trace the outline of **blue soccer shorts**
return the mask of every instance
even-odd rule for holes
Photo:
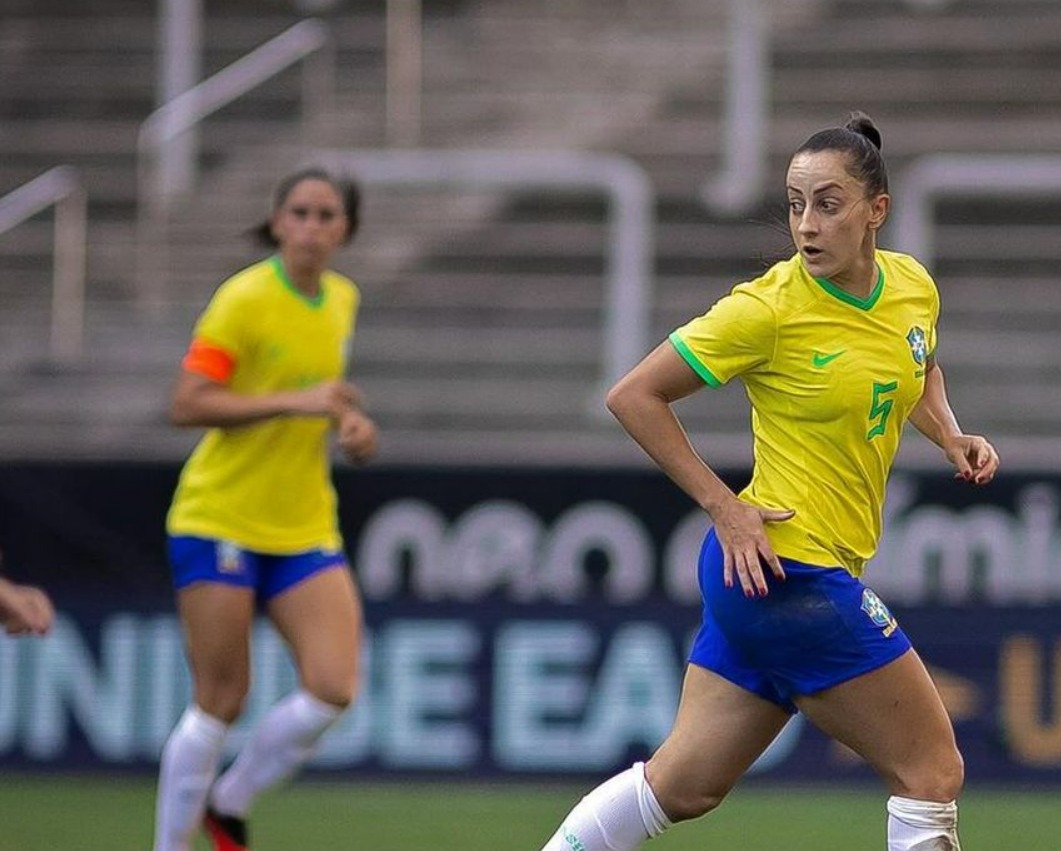
[[[347,560],[341,551],[312,550],[288,555],[268,554],[247,550],[227,541],[191,536],[169,536],[169,557],[175,588],[180,590],[198,582],[211,582],[255,589],[257,599],[265,603],[311,576],[325,570],[346,566]]]
[[[703,600],[703,622],[694,642],[689,661],[707,669],[793,713],[797,711],[791,697],[821,691],[881,667],[897,659],[911,648],[910,642],[879,597],[843,568],[825,568],[781,558],[787,579],[779,580],[764,566],[770,593],[765,597],[746,597],[736,578],[732,588],[726,588],[723,579],[723,552],[712,528],[704,541],[699,562],[699,579]]]

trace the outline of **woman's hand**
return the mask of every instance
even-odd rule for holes
[[[945,455],[957,469],[955,478],[981,485],[987,484],[993,479],[1000,462],[998,454],[994,447],[982,436],[965,434],[944,439],[942,446]]]
[[[776,577],[783,580],[785,576],[784,570],[767,537],[764,523],[786,521],[795,515],[795,511],[790,509],[771,509],[754,506],[734,498],[712,512],[716,533],[723,551],[724,559],[724,583],[726,587],[734,587],[733,573],[736,573],[745,596],[768,595],[768,588],[762,568],[764,561]]]
[[[14,583],[0,578],[0,623],[8,635],[19,635],[28,633],[43,635],[48,632],[54,619],[54,609],[51,601],[45,592],[38,588]]]
[[[327,416],[338,421],[349,411],[354,409],[360,402],[360,393],[354,385],[340,380],[330,380],[297,392],[293,398],[290,412],[297,416]]]
[[[351,407],[341,415],[338,422],[338,443],[342,451],[353,463],[364,463],[375,455],[378,449],[378,430],[374,422],[362,412]]]

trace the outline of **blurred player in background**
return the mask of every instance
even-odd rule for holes
[[[245,818],[252,801],[263,790],[292,775],[312,754],[319,740],[354,699],[361,620],[358,595],[342,549],[328,451],[329,432],[336,431],[340,447],[355,463],[369,459],[377,447],[376,425],[360,410],[357,389],[343,380],[359,302],[356,285],[328,268],[336,250],[353,238],[358,226],[358,188],[314,168],[290,176],[280,183],[270,219],[255,233],[277,253],[222,283],[199,320],[171,401],[175,424],[210,428],[184,467],[167,522],[171,563],[194,688],[194,699],[171,734],[162,754],[157,804],[155,851],[190,851],[195,833],[204,824],[218,851],[237,851],[247,846]],[[292,650],[301,686],[269,712],[232,766],[217,779],[225,733],[240,714],[250,679],[250,636],[258,602]]]
[[[43,635],[49,631],[54,619],[54,607],[48,595],[38,588],[13,582],[0,575],[0,625],[8,635],[36,634]],[[0,554],[0,565],[2,565],[2,554]]]
[[[786,178],[790,231],[798,253],[754,281],[740,285],[703,315],[680,328],[614,387],[607,403],[624,427],[666,473],[709,514],[714,524],[700,553],[699,576],[704,602],[702,627],[695,641],[673,730],[652,758],[610,779],[581,800],[545,847],[546,851],[630,851],[676,822],[700,816],[717,806],[798,709],[827,734],[856,751],[878,771],[889,789],[888,851],[959,851],[956,799],[963,785],[963,766],[949,718],[923,664],[883,602],[857,578],[878,545],[886,481],[907,419],[937,444],[963,480],[986,485],[998,469],[998,455],[984,437],[963,434],[950,407],[935,353],[939,300],[933,280],[913,257],[877,249],[877,235],[891,204],[879,132],[867,115],[855,113],[845,127],[817,132],[793,155]],[[752,405],[756,460],[751,484],[736,497],[695,452],[670,405],[706,385],[718,386],[740,375]]]

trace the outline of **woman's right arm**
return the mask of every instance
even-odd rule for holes
[[[697,453],[670,405],[703,387],[703,381],[680,356],[669,342],[664,342],[614,386],[607,396],[607,406],[624,428],[666,474],[694,500],[713,520],[724,555],[724,579],[727,586],[732,586],[735,572],[746,595],[767,594],[767,587],[760,563],[764,560],[779,578],[784,578],[784,571],[765,534],[763,522],[787,520],[795,513],[789,510],[762,509],[740,501]]]
[[[170,408],[170,418],[175,425],[185,427],[235,427],[254,424],[270,419],[283,416],[328,417],[337,420],[344,411],[356,406],[358,399],[357,390],[351,385],[342,381],[328,381],[304,390],[283,391],[269,394],[251,395],[236,393],[226,386],[198,373],[182,370],[173,393]]]

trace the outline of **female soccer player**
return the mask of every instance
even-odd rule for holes
[[[194,703],[184,713],[163,750],[158,791],[155,851],[190,851],[195,831],[204,824],[218,851],[238,851],[246,847],[245,814],[258,793],[292,774],[311,755],[321,737],[351,702],[355,691],[361,617],[357,593],[342,550],[326,443],[333,429],[345,454],[358,463],[375,454],[377,427],[359,408],[357,390],[343,379],[360,295],[352,282],[327,268],[338,247],[352,239],[358,224],[358,190],[314,168],[287,177],[278,188],[272,215],[257,233],[278,252],[223,282],[199,320],[171,401],[175,424],[210,428],[183,469],[167,522],[171,562],[194,687]],[[258,601],[292,650],[301,687],[270,711],[233,765],[215,782],[225,734],[240,713],[249,684],[251,627]]]
[[[963,766],[948,716],[926,669],[884,603],[857,578],[878,545],[885,484],[907,419],[941,448],[961,479],[981,485],[991,481],[1000,462],[986,439],[963,433],[948,403],[942,371],[934,359],[939,298],[929,273],[911,257],[875,247],[890,204],[880,133],[868,117],[856,112],[844,127],[816,132],[793,156],[787,172],[789,223],[797,254],[717,302],[707,313],[678,329],[610,391],[607,405],[642,448],[713,520],[698,566],[704,606],[673,730],[646,765],[640,762],[583,797],[545,847],[546,851],[629,851],[676,823],[713,810],[798,709],[829,735],[856,751],[880,773],[889,792],[888,851],[958,851],[956,799],[963,783]],[[696,453],[669,405],[705,385],[718,386],[740,375],[752,405],[755,462],[751,484],[736,497]]]

